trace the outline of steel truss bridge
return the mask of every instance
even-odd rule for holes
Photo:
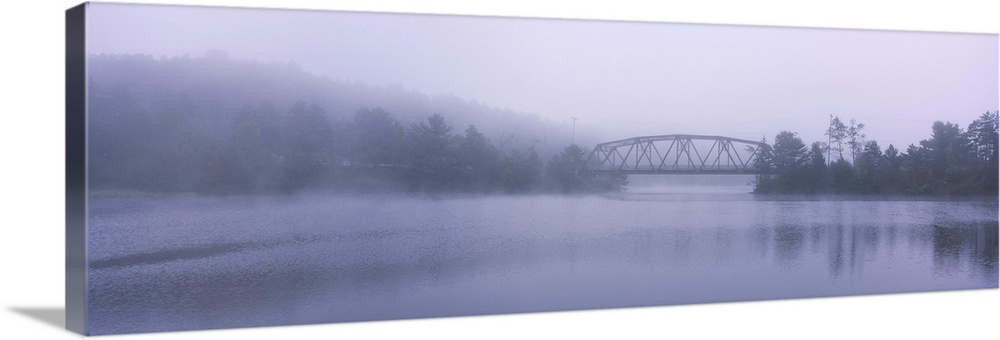
[[[754,166],[754,161],[763,153],[768,151],[772,148],[766,143],[734,138],[718,136],[690,135],[673,134],[667,135],[637,137],[602,143],[595,146],[588,156],[588,170],[595,173],[636,174],[758,174],[763,172]]]

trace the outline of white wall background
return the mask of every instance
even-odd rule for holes
[[[118,336],[114,339],[213,339],[219,337],[246,339],[329,339],[375,338],[464,339],[569,338],[592,339],[638,338],[758,338],[781,339],[816,338],[992,338],[997,334],[996,321],[1000,315],[1000,290],[989,290],[630,309],[266,328]],[[54,309],[63,307],[63,144],[64,10],[78,4],[73,1],[20,2],[6,2],[0,18],[0,156],[0,244],[3,264],[0,270],[0,339],[44,338],[49,339],[76,338],[73,334],[20,312],[26,309]],[[510,0],[487,3],[448,0],[317,1],[240,0],[233,4],[216,0],[162,1],[158,3],[406,12],[685,22],[999,33],[998,6],[987,0],[891,1],[887,0],[791,1],[769,0],[711,0],[688,4],[651,4],[628,0],[582,2],[576,1]]]

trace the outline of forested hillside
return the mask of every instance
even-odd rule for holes
[[[88,77],[102,92],[129,96],[132,104],[147,110],[157,110],[158,106],[185,96],[195,111],[191,117],[201,123],[222,122],[232,120],[242,108],[266,103],[285,110],[298,101],[316,105],[323,109],[331,121],[348,120],[361,108],[382,108],[403,124],[419,122],[434,114],[440,114],[453,125],[462,127],[474,124],[491,140],[504,138],[510,146],[523,148],[533,145],[545,156],[555,154],[568,142],[571,129],[570,120],[556,124],[532,113],[520,112],[502,107],[503,103],[480,103],[474,98],[461,98],[448,94],[428,94],[406,89],[398,85],[376,86],[354,81],[340,81],[330,77],[314,75],[302,70],[296,63],[264,63],[248,60],[230,59],[220,52],[207,54],[203,57],[156,58],[148,55],[91,55],[88,60]]]
[[[523,192],[550,190],[565,192],[617,186],[591,183],[576,169],[583,167],[584,151],[560,138],[549,137],[555,130],[568,130],[531,114],[496,108],[451,96],[430,96],[396,86],[381,87],[335,81],[307,73],[293,64],[232,60],[223,55],[210,55],[199,58],[156,58],[144,55],[92,55],[88,61],[89,174],[91,189],[164,192],[196,192],[214,194],[286,193],[307,190]]]

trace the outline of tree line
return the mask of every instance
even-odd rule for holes
[[[395,85],[374,85],[358,81],[338,80],[336,73],[329,77],[311,73],[293,62],[266,62],[228,58],[224,52],[214,51],[202,56],[186,57],[157,57],[139,54],[88,55],[88,73],[91,83],[87,96],[103,101],[101,110],[92,110],[94,115],[108,116],[118,114],[107,110],[110,104],[116,110],[128,109],[139,115],[163,111],[165,105],[177,105],[179,97],[185,97],[188,112],[183,113],[184,119],[201,125],[197,130],[211,136],[225,137],[236,114],[249,104],[270,103],[284,113],[298,101],[320,106],[332,121],[351,120],[358,109],[364,107],[380,107],[406,126],[436,113],[448,118],[450,124],[460,129],[474,123],[481,132],[497,141],[504,140],[505,148],[524,149],[532,145],[545,159],[560,152],[564,146],[561,142],[570,140],[569,120],[555,122],[532,113],[514,110],[448,94],[429,94]],[[591,132],[577,133],[576,142],[593,142]],[[211,143],[222,143],[210,137]]]
[[[493,143],[472,124],[457,134],[439,113],[406,127],[381,108],[361,108],[350,120],[332,120],[319,105],[297,102],[284,111],[266,102],[239,110],[223,129],[205,127],[203,123],[190,117],[195,111],[188,96],[172,96],[159,103],[149,112],[135,108],[129,98],[106,98],[111,92],[101,92],[97,86],[91,110],[90,181],[93,189],[156,192],[191,192],[216,195],[272,194],[305,191],[512,193],[557,192],[563,193],[617,190],[624,184],[624,176],[610,177],[593,175],[586,171],[586,151],[577,145],[570,145],[544,162],[534,147],[516,148],[501,142]]]
[[[775,136],[772,148],[755,159],[755,165],[766,172],[755,176],[754,193],[858,194],[968,195],[998,193],[998,111],[984,113],[965,129],[949,122],[935,121],[932,126],[930,138],[908,146],[904,153],[891,144],[883,150],[876,140],[865,140],[864,124],[851,119],[847,125],[838,117],[833,117],[827,132],[828,142],[814,142],[808,147],[794,132],[782,131]]]

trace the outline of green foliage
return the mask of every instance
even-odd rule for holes
[[[920,150],[914,154],[923,157],[921,161],[923,169],[919,169],[928,185],[931,194],[959,194],[969,192],[968,183],[962,179],[968,175],[968,166],[972,154],[965,136],[957,125],[938,121],[933,124],[931,138],[920,142]]]
[[[985,193],[998,194],[998,173],[1000,173],[1000,169],[998,169],[998,149],[1000,149],[998,145],[998,111],[986,112],[970,124],[966,132],[974,157],[975,170],[972,170],[973,181],[972,185],[982,189]]]
[[[865,135],[861,133],[864,125],[852,120],[849,128],[834,116],[827,134],[832,140],[825,146],[819,142],[814,142],[808,154],[804,155],[804,146],[791,132],[783,131],[776,136],[773,151],[769,154],[758,158],[755,165],[763,169],[771,169],[773,173],[758,175],[754,192],[768,193],[902,194],[941,195],[997,194],[998,178],[997,150],[998,136],[997,112],[987,112],[971,123],[965,132],[956,124],[937,121],[932,125],[930,138],[920,141],[919,146],[911,144],[904,154],[891,145],[883,152],[876,141],[863,141]],[[853,152],[851,163],[842,158],[842,144],[845,140]],[[836,158],[828,166],[822,154],[837,151]]]
[[[88,174],[90,187],[96,190],[156,192],[191,192],[213,195],[277,194],[304,191],[394,191],[492,193],[530,193],[558,187],[545,177],[543,157],[560,152],[558,144],[513,144],[511,130],[530,136],[552,130],[537,118],[448,96],[432,97],[397,87],[379,88],[356,83],[342,83],[310,75],[294,64],[268,64],[235,60],[215,54],[202,58],[155,58],[143,55],[107,55],[89,57],[90,80],[88,98]],[[625,178],[599,178],[583,172],[572,190],[617,190]],[[443,115],[471,117],[481,124],[455,134]],[[501,138],[495,146],[486,136],[499,132]],[[423,120],[425,112],[442,112]],[[368,103],[380,103],[381,107],[363,108]]]
[[[998,111],[993,112],[987,112],[980,116],[978,119],[971,123],[967,130],[968,139],[972,142],[972,146],[978,161],[989,164],[995,165],[998,160],[998,115]]]
[[[764,168],[773,170],[775,176],[768,176],[763,182],[763,187],[759,179],[756,192],[768,192],[783,193],[800,192],[808,190],[813,185],[809,182],[811,174],[807,167],[811,158],[804,143],[794,132],[782,131],[775,136],[775,142],[768,154],[757,158],[760,162],[757,166],[765,166]]]
[[[314,104],[308,106],[302,102],[297,102],[282,121],[281,166],[282,176],[279,189],[284,192],[290,192],[317,185],[330,167],[335,166],[335,161],[332,151],[334,135],[332,126],[327,119],[323,110]]]
[[[90,59],[91,78],[88,90],[88,182],[94,190],[174,192],[198,192],[206,194],[267,194],[314,190],[391,190],[525,193],[546,190],[560,192],[618,191],[627,179],[623,176],[598,176],[587,171],[586,150],[573,144],[558,152],[551,146],[540,154],[558,153],[544,164],[535,146],[519,148],[508,143],[512,136],[504,132],[495,147],[475,125],[456,135],[440,114],[406,128],[386,110],[361,108],[345,101],[384,102],[412,119],[436,107],[419,95],[400,92],[375,96],[359,87],[333,83],[310,76],[293,65],[265,65],[221,59],[157,59],[146,56],[103,56]],[[767,171],[756,176],[755,192],[965,195],[998,193],[998,111],[984,113],[964,130],[952,123],[934,122],[930,137],[901,151],[891,145],[882,151],[876,141],[864,141],[863,124],[831,116],[827,143],[813,143],[809,149],[792,131],[777,134],[773,148],[762,148],[753,165]],[[467,113],[474,117],[490,110],[464,105],[443,105],[445,113]],[[274,89],[275,78],[297,85],[282,90]],[[192,73],[212,81],[190,83]],[[845,143],[851,152],[851,160],[843,158]],[[480,126],[495,131],[502,122]],[[263,104],[247,105],[246,98],[258,100]],[[219,89],[218,83],[240,84]],[[499,131],[517,131],[505,125]],[[299,98],[310,98],[313,102],[295,101]]]
[[[545,169],[545,177],[550,190],[563,193],[616,191],[621,189],[626,183],[626,177],[622,175],[597,175],[588,171],[586,152],[579,146],[572,144],[564,149],[561,153],[553,157],[548,163]]]
[[[336,165],[333,151],[334,131],[322,110],[314,105],[309,106],[299,101],[284,115],[279,115],[271,104],[265,103],[255,108],[246,108],[238,113],[232,125],[231,136],[223,147],[214,149],[205,156],[202,182],[197,191],[215,194],[245,194],[279,192],[292,192],[308,187],[318,186],[322,180]]]
[[[264,103],[255,108],[245,108],[237,114],[232,129],[232,134],[228,143],[224,146],[208,153],[200,191],[221,194],[268,192],[277,191],[281,184],[280,168],[283,159],[281,118],[272,105]]]
[[[452,188],[452,184],[458,179],[459,170],[458,147],[450,134],[451,126],[447,125],[441,115],[437,114],[427,118],[427,122],[414,123],[406,132],[408,166],[404,176],[410,189],[416,191],[443,191]]]
[[[826,190],[829,184],[828,181],[828,169],[821,142],[815,142],[811,144],[809,155],[810,160],[806,171],[807,175],[805,179],[806,184],[805,187],[806,192],[813,193],[822,192]]]
[[[402,125],[393,119],[389,113],[380,108],[373,109],[363,108],[358,111],[349,124],[350,142],[349,148],[346,152],[348,161],[353,165],[374,168],[393,166],[402,157],[405,135],[405,131]]]
[[[881,192],[887,194],[899,194],[903,192],[905,183],[902,170],[903,158],[895,147],[890,144],[885,150],[882,156],[881,163],[881,170],[883,181],[881,188]]]
[[[829,193],[844,194],[857,193],[858,189],[857,179],[852,165],[845,159],[838,159],[829,165],[830,180]]]
[[[369,109],[363,108],[356,112],[351,121],[344,123],[345,139],[342,143],[344,147],[336,151],[343,157],[342,163],[345,167],[345,173],[340,176],[338,186],[363,191],[386,191],[397,190],[406,156],[406,132],[402,125],[392,117],[390,113],[380,108]]]
[[[182,94],[162,94],[146,103],[136,100],[128,89],[117,87],[108,88],[92,83],[90,89],[89,112],[101,112],[89,116],[88,128],[88,177],[92,187],[115,190],[126,190],[134,188],[164,192],[182,192],[195,190],[199,184],[199,178],[190,174],[199,173],[205,145],[213,143],[212,137],[201,132],[203,127],[195,121],[205,113],[192,103],[190,97]]]
[[[787,131],[782,131],[777,134],[775,138],[775,142],[772,148],[773,156],[772,156],[774,165],[777,171],[783,173],[791,173],[803,167],[808,161],[805,144],[802,141],[795,133]]]
[[[525,154],[519,150],[515,150],[505,156],[503,160],[502,171],[500,175],[500,189],[508,193],[524,193],[537,190],[542,181],[542,163],[536,151],[532,148]]]
[[[584,191],[586,188],[586,166],[585,151],[574,143],[564,148],[563,152],[553,157],[549,162],[545,171],[546,178],[554,190],[565,193]]]
[[[858,190],[862,193],[868,194],[881,192],[885,181],[885,171],[883,163],[883,154],[880,147],[876,141],[867,141],[862,151],[854,163],[855,167],[858,185]]]
[[[773,152],[771,148],[765,147],[755,149],[751,146],[747,146],[747,152],[757,152],[753,162],[754,167],[761,171],[755,176],[754,185],[754,193],[766,193],[775,191],[773,181],[775,177],[773,161]],[[766,137],[761,139],[761,143],[767,145]]]
[[[460,164],[459,171],[459,185],[464,191],[475,192],[488,192],[493,190],[498,176],[498,152],[495,147],[491,145],[484,135],[477,130],[474,125],[468,126],[458,148],[458,155]]]
[[[104,54],[88,56],[88,74],[91,84],[128,93],[129,100],[146,115],[156,115],[164,98],[183,94],[188,96],[195,109],[187,118],[189,123],[193,122],[199,138],[197,153],[203,153],[226,142],[228,131],[236,113],[248,105],[255,106],[261,102],[270,102],[283,114],[298,100],[324,108],[333,127],[345,133],[333,136],[343,142],[351,139],[350,123],[360,108],[382,108],[406,128],[413,122],[424,121],[431,113],[439,113],[448,119],[458,130],[473,122],[484,135],[495,138],[501,133],[517,132],[525,142],[565,126],[544,120],[538,116],[447,95],[430,95],[395,85],[377,86],[355,81],[341,81],[310,73],[292,62],[261,62],[236,58],[219,58],[215,52],[204,56],[162,57],[134,54]],[[565,145],[544,143],[534,146],[544,159],[560,151]],[[89,118],[107,118],[108,110],[90,110]],[[509,143],[505,151],[516,148],[525,151],[529,145],[523,143],[515,145]],[[345,156],[348,145],[342,143],[334,146]],[[120,104],[115,98],[109,98],[114,106]],[[96,95],[88,92],[88,101]],[[136,132],[131,124],[127,132]]]

